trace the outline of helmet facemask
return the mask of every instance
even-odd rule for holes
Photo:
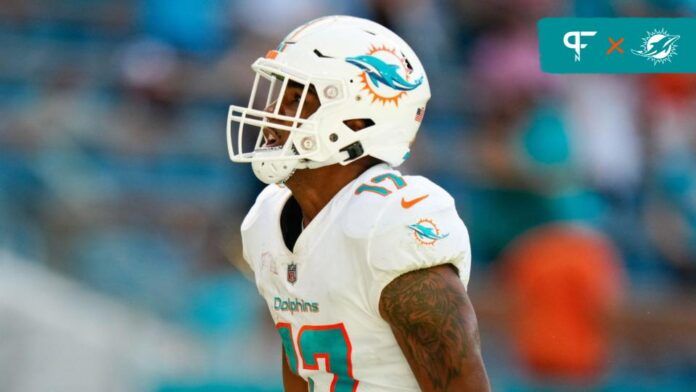
[[[228,113],[227,132],[228,151],[233,162],[250,162],[255,173],[263,182],[270,183],[285,182],[297,169],[306,168],[308,160],[319,154],[319,134],[317,121],[311,117],[319,108],[314,109],[303,117],[303,112],[307,112],[308,94],[316,95],[316,89],[311,79],[295,72],[288,72],[277,67],[268,67],[258,61],[252,67],[256,74],[250,98],[247,107],[231,106]],[[289,115],[284,114],[282,108],[288,101],[288,94],[300,89],[301,93],[295,111]],[[283,143],[268,143],[273,139],[282,139]],[[267,90],[266,99],[260,91]]]

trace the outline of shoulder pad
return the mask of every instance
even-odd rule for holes
[[[443,189],[426,178],[421,176],[403,176],[398,184],[392,180],[386,178],[377,184],[371,183],[361,193],[359,185],[346,208],[342,225],[347,236],[355,238],[367,238],[388,230],[391,226],[406,224],[412,220],[427,217],[427,213],[442,210],[454,206],[454,199]],[[375,185],[387,190],[379,192],[368,190]]]
[[[243,221],[241,227],[241,231],[246,231],[258,220],[259,216],[265,212],[274,211],[272,206],[284,200],[286,195],[290,192],[287,188],[274,184],[272,184],[265,187],[261,193],[258,196],[254,204],[249,211]]]

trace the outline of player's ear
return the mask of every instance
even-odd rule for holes
[[[344,124],[354,131],[356,131],[356,132],[369,127],[375,125],[374,121],[371,121],[373,120],[366,118],[362,118],[364,119],[352,119],[346,120],[345,119]]]

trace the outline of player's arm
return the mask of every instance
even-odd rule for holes
[[[381,315],[390,325],[398,343],[406,358],[422,390],[427,392],[438,391],[490,391],[490,386],[482,358],[476,317],[464,286],[460,280],[454,267],[449,264],[410,272],[400,276],[388,284],[382,292],[379,305]]]
[[[281,349],[282,353],[282,370],[284,390],[286,392],[308,392],[308,385],[306,381],[298,375],[292,372],[288,364],[288,361],[286,357],[285,350]]]

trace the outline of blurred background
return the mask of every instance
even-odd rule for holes
[[[267,310],[249,279],[241,254],[238,226],[261,186],[248,166],[229,163],[223,139],[228,104],[246,104],[253,76],[249,66],[296,26],[327,13],[368,17],[394,30],[413,46],[427,69],[433,94],[413,155],[401,171],[429,176],[455,196],[459,211],[470,230],[474,255],[470,292],[479,315],[484,355],[495,391],[696,391],[696,75],[552,75],[540,73],[535,22],[544,16],[695,16],[695,0],[441,0],[0,0],[0,375],[0,392],[22,391],[271,391],[280,389],[280,345]]]

